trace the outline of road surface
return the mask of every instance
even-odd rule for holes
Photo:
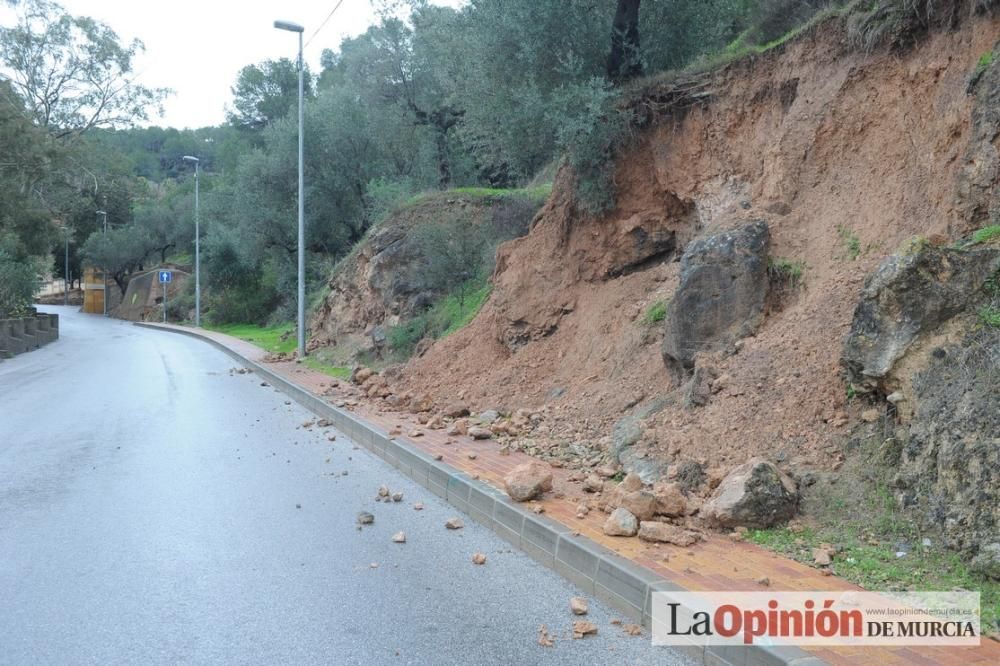
[[[61,315],[61,340],[0,365],[0,664],[212,663],[271,664],[592,664],[683,663],[673,652],[651,646],[648,636],[628,637],[609,621],[619,616],[591,599],[588,619],[599,626],[598,636],[572,641],[568,601],[579,591],[465,517],[465,529],[451,532],[442,526],[456,511],[330,429],[302,429],[314,416],[251,374],[236,374],[234,361],[200,341],[58,307],[44,307]],[[373,498],[381,484],[406,496],[399,504],[378,503]],[[554,648],[537,645],[538,627],[544,623],[555,636]],[[355,518],[361,510],[375,514],[375,524],[358,531]],[[488,555],[485,567],[470,563],[476,550]],[[392,543],[392,534],[405,530],[407,543]]]

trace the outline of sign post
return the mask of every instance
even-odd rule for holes
[[[163,288],[163,323],[167,323],[167,286],[172,280],[172,271],[166,270],[162,270],[158,272],[158,278]]]

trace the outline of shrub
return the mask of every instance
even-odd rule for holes
[[[806,266],[804,262],[800,260],[792,260],[779,257],[774,258],[769,258],[768,265],[768,270],[770,279],[773,284],[777,284],[786,285],[793,289],[801,286],[804,273]]]
[[[856,260],[861,254],[861,245],[860,238],[850,229],[843,226],[838,226],[837,230],[845,249],[845,258],[852,260]]]
[[[980,229],[973,233],[971,240],[972,244],[978,244],[990,241],[996,239],[1000,239],[1000,224],[993,224]]]
[[[14,317],[24,315],[32,304],[34,295],[40,284],[37,261],[27,257],[16,259],[12,252],[0,245],[0,318]]]
[[[986,305],[981,308],[978,314],[981,322],[985,325],[994,328],[1000,328],[1000,307],[992,305]]]
[[[588,213],[597,215],[612,209],[615,203],[614,180],[615,159],[627,145],[632,133],[632,112],[619,107],[619,93],[604,79],[593,79],[586,85],[566,86],[558,91],[554,106],[561,110],[556,111],[563,119],[557,137],[559,147],[564,151],[576,177],[575,187],[577,204]]]
[[[643,324],[650,327],[664,321],[667,313],[667,302],[661,298],[649,306],[643,316],[642,321]]]

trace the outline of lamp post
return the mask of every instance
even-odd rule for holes
[[[298,64],[298,254],[297,327],[298,358],[302,359],[306,356],[305,343],[305,304],[304,230],[303,130],[303,98],[304,84],[303,37],[304,27],[298,24],[286,21],[274,21],[274,27],[278,29],[298,33],[299,41]]]
[[[107,288],[107,282],[106,267],[102,267],[103,287],[103,315],[107,317],[107,297],[108,293]],[[106,237],[107,231],[107,212],[99,209],[96,214],[103,217],[103,233]]]
[[[200,289],[200,233],[199,210],[199,172],[200,162],[199,158],[192,156],[183,156],[183,160],[187,162],[193,162],[195,166],[195,326],[200,328],[200,314],[201,310],[200,303],[201,290]]]
[[[69,227],[64,225],[63,228],[65,236],[64,255],[64,306],[68,306],[69,302],[68,298],[70,285],[69,264]]]

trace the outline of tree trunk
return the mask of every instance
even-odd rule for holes
[[[640,0],[618,0],[617,8],[614,19],[611,38],[611,49],[608,60],[607,67],[608,78],[617,83],[621,83],[641,75],[643,70],[640,58],[639,16]]]

